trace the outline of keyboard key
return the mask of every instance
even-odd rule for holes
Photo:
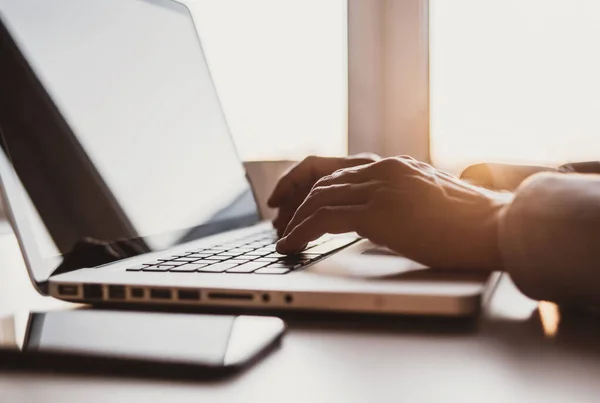
[[[172,262],[179,263],[191,263],[200,260],[200,258],[186,258],[188,257],[183,258],[179,257],[181,258],[176,258],[171,260]]]
[[[277,263],[288,265],[296,266],[299,265],[301,266],[306,265],[312,261],[309,259],[297,258],[289,257],[287,258],[283,258],[278,260]]]
[[[214,249],[204,249],[198,252],[198,254],[218,254],[223,252],[228,249],[224,248],[222,249],[216,248]]]
[[[282,268],[264,267],[254,272],[254,274],[285,274],[290,272],[291,270],[286,268]]]
[[[273,268],[281,268],[290,269],[294,270],[299,268],[303,266],[303,264],[297,263],[286,263],[278,262],[280,263],[275,263],[268,266],[268,267]]]
[[[194,272],[198,270],[207,266],[209,265],[207,264],[197,264],[192,263],[172,268],[168,271],[173,272]]]
[[[249,262],[229,269],[228,268],[227,273],[250,273],[254,271],[267,265],[269,264],[266,262]]]
[[[234,249],[229,250],[229,252],[235,253],[239,253],[241,254],[249,252],[254,250],[257,248],[239,247]]]
[[[224,251],[226,252],[219,253],[219,254],[215,256],[226,256],[233,257],[238,256],[244,253],[245,252]]]
[[[232,256],[215,255],[204,258],[203,258],[198,262],[211,261],[223,261],[232,258]]]
[[[271,253],[265,257],[270,258],[281,258],[295,256],[297,255],[286,255],[275,252],[273,253]]]
[[[275,252],[275,248],[272,249],[268,248],[259,248],[261,249],[257,249],[253,252],[258,252],[266,254]]]
[[[247,247],[254,247],[254,249],[260,248],[270,244],[272,243],[269,241],[254,241],[256,242],[251,242],[245,245]]]
[[[151,265],[153,266],[148,266],[142,269],[143,272],[164,272],[169,271],[169,270],[174,268],[174,266],[164,265]]]
[[[240,264],[249,262],[254,260],[257,257],[251,256],[242,256],[238,257],[227,260],[228,263],[235,263]]]
[[[276,262],[280,260],[279,258],[267,257],[260,257],[256,259],[255,260],[255,261],[260,262]]]
[[[203,253],[200,252],[196,253],[190,254],[184,257],[188,258],[203,258],[208,257],[214,255],[213,253]]]
[[[177,262],[169,261],[157,260],[157,261],[149,263],[147,264],[150,265],[155,265],[168,266],[175,267],[180,266],[187,263],[183,262]]]
[[[187,257],[190,253],[182,253],[180,254],[173,255],[168,259],[175,259],[183,257]]]
[[[206,273],[210,272],[211,273],[221,273],[238,265],[234,263],[215,263],[202,268],[198,269],[199,272]]]
[[[141,264],[139,265],[133,266],[126,269],[126,271],[141,271],[146,267],[149,265]]]
[[[267,255],[271,253],[272,252],[263,251],[259,251],[258,250],[254,251],[248,252],[243,255],[248,256],[254,256],[258,257]]]

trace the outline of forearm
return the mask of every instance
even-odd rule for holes
[[[600,161],[588,161],[584,162],[575,162],[564,164],[558,167],[529,165],[518,165],[494,163],[483,163],[472,165],[465,169],[460,178],[476,185],[491,189],[513,191],[526,179],[531,176],[541,172],[577,173],[600,174]]]
[[[512,203],[506,206],[500,219],[499,238],[505,270],[510,273],[517,286],[526,294],[535,299],[550,300],[565,304],[590,305],[600,306],[600,175],[564,175],[544,173],[532,176],[518,188]]]

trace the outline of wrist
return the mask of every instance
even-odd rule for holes
[[[504,261],[500,238],[500,232],[505,213],[509,208],[514,196],[513,194],[504,194],[503,197],[497,197],[493,202],[489,220],[489,229],[490,233],[493,238],[493,242],[491,244],[491,254],[490,265],[493,271],[499,271],[504,270]]]
[[[505,212],[509,207],[513,198],[513,194],[509,193],[501,193],[493,192],[497,194],[488,195],[488,202],[487,208],[483,211],[479,221],[480,225],[477,225],[478,231],[475,231],[473,244],[478,246],[474,255],[475,258],[474,267],[491,271],[498,271],[504,269],[503,255],[500,243],[500,230]]]

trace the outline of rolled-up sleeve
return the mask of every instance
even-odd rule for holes
[[[548,300],[570,305],[600,306],[600,175],[558,174],[541,173],[528,178],[515,192],[513,200],[503,211],[499,229],[499,240],[505,270],[509,272],[515,283],[525,294],[535,299]]]

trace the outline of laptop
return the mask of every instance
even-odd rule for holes
[[[6,210],[17,236],[31,279],[38,291],[63,300],[96,304],[107,303],[255,309],[468,316],[476,314],[491,280],[488,274],[432,270],[359,238],[354,234],[326,235],[295,256],[282,256],[275,251],[276,234],[270,224],[261,220],[252,190],[231,138],[227,124],[190,11],[183,4],[169,0],[44,0],[0,0],[0,103],[0,174]]]

